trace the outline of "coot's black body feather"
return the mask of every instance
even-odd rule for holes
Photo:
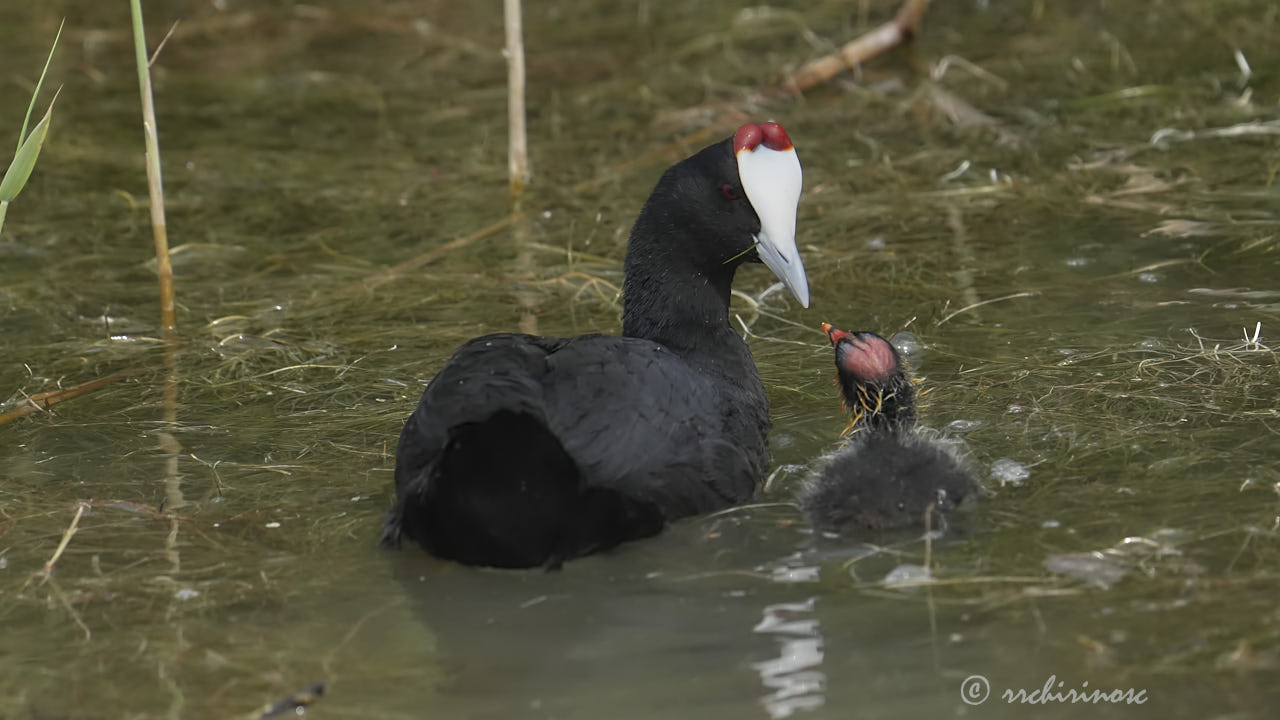
[[[751,205],[741,199],[732,147],[725,140],[668,169],[636,221],[627,250],[623,337],[592,335],[566,339],[504,333],[480,337],[461,346],[431,382],[401,433],[395,478],[397,501],[385,523],[384,544],[396,544],[406,535],[437,556],[470,564],[510,567],[549,566],[632,539],[657,534],[669,520],[716,510],[751,498],[767,464],[768,402],[746,344],[729,328],[728,301],[735,267],[756,257],[750,246],[761,225]]]
[[[452,426],[483,422],[497,411],[524,414],[545,425],[591,483],[653,505],[667,517],[681,517],[717,509],[751,496],[765,460],[762,453],[768,408],[753,365],[747,378],[716,378],[714,374],[700,373],[661,344],[641,339],[594,335],[566,339],[514,334],[496,334],[475,339],[461,346],[427,388],[420,404],[403,428],[397,462],[397,487],[407,486],[437,459]],[[494,438],[496,451],[519,438]],[[740,445],[757,449],[752,453],[739,449]]]

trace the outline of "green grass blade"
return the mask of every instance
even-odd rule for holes
[[[0,181],[0,201],[5,202],[12,201],[24,187],[33,169],[48,131],[52,111],[61,88],[59,88],[44,115],[21,144],[13,160]]]
[[[65,17],[59,27],[45,64],[36,86],[35,92],[33,93],[18,139],[17,150],[14,152],[20,152],[26,137],[30,119],[52,60],[65,22]]]

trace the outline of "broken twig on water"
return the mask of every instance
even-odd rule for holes
[[[906,0],[893,19],[847,43],[836,51],[809,63],[798,70],[783,88],[794,93],[802,92],[825,82],[846,70],[851,69],[877,55],[907,42],[918,32],[923,16],[929,5],[929,0]]]
[[[142,368],[134,368],[117,372],[102,378],[97,379],[72,388],[38,393],[28,396],[12,410],[0,414],[0,426],[39,411],[45,411],[53,405],[91,392],[113,382],[141,373]]]
[[[51,574],[54,567],[68,545],[71,539],[77,531],[78,524],[89,504],[84,502],[78,503],[76,512],[71,522],[64,532],[61,541],[50,558],[45,564],[42,570],[42,574],[44,578],[48,578]]]

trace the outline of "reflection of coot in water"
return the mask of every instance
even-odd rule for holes
[[[736,268],[747,260],[767,263],[804,306],[808,304],[807,280],[795,245],[795,215],[801,188],[801,167],[788,136],[776,123],[743,125],[733,137],[709,146],[666,170],[633,225],[625,262],[623,337],[547,338],[514,334],[489,335],[465,343],[433,379],[403,429],[397,454],[395,506],[385,521],[384,544],[396,545],[407,536],[437,556],[469,564],[505,567],[555,566],[564,560],[658,533],[670,520],[720,509],[751,498],[767,464],[768,401],[747,346],[729,325],[729,299]]]
[[[844,406],[852,417],[851,436],[802,487],[799,500],[812,525],[821,530],[861,529],[874,530],[923,525],[926,510],[933,505],[935,516],[953,509],[979,489],[976,482],[949,451],[915,429],[915,392],[899,355],[888,341],[872,332],[845,332],[822,324],[835,349],[835,363]]]
[[[757,633],[763,607],[789,601],[796,587],[762,581],[744,564],[739,571],[702,578],[707,567],[719,567],[713,546],[699,545],[698,523],[689,523],[626,554],[579,560],[569,573],[515,573],[465,568],[403,553],[390,556],[391,569],[402,586],[414,621],[430,632],[438,683],[429,689],[407,678],[405,692],[419,696],[431,717],[494,720],[509,718],[628,719],[663,717],[760,717],[758,697],[767,692],[751,663],[776,656],[777,636]],[[749,562],[767,563],[773,548],[756,548]]]

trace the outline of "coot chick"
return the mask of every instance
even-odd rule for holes
[[[808,284],[795,242],[795,216],[801,189],[801,166],[787,133],[776,123],[746,124],[733,135],[675,164],[661,176],[633,226],[625,258],[623,337],[597,335],[557,339],[507,333],[479,337],[461,346],[430,383],[401,433],[395,474],[396,503],[384,523],[383,545],[397,545],[407,536],[436,556],[468,564],[501,567],[556,567],[565,560],[658,533],[670,520],[720,509],[751,498],[768,463],[769,406],[749,349],[729,325],[729,299],[736,268],[745,261],[764,262],[806,308]]]
[[[940,518],[978,491],[977,482],[954,455],[916,428],[915,390],[900,356],[885,338],[870,332],[844,332],[824,323],[823,328],[835,349],[835,364],[844,406],[851,416],[850,437],[805,484],[798,501],[814,527],[822,531],[859,530],[884,530],[922,525],[929,507],[933,505],[933,526],[937,528]]]

